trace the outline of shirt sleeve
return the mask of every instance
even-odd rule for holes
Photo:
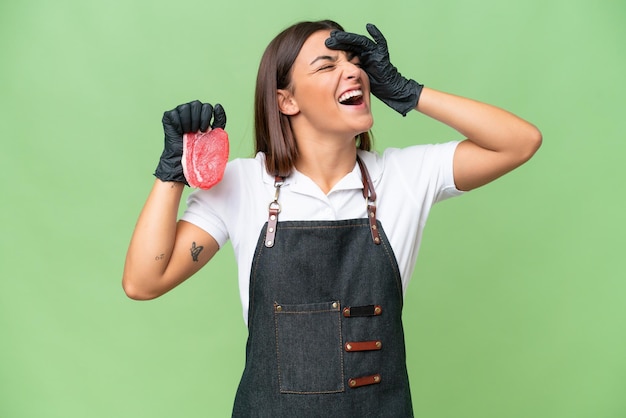
[[[236,159],[229,162],[226,167],[222,180],[209,190],[195,190],[187,197],[187,207],[182,215],[181,219],[197,226],[211,235],[221,247],[230,240],[235,245],[246,239],[247,234],[258,234],[266,216],[263,210],[269,201],[265,196],[264,182],[262,174],[264,170],[264,160],[260,157],[253,159]]]
[[[397,180],[403,182],[408,193],[421,202],[428,201],[432,204],[465,193],[458,190],[454,182],[453,163],[454,153],[460,141],[452,141],[445,143],[410,146],[402,149],[387,149],[383,156],[386,173],[392,173]]]
[[[230,238],[228,225],[233,223],[229,217],[236,213],[240,203],[241,195],[235,192],[240,190],[239,184],[240,180],[239,169],[239,165],[234,162],[229,162],[227,166],[223,177],[221,181],[209,190],[203,190],[199,189],[192,192],[187,199],[187,207],[180,219],[189,222],[199,227],[211,235],[217,242],[221,248]]]
[[[181,219],[194,225],[202,229],[211,235],[216,241],[220,248],[228,242],[228,234],[226,226],[218,214],[208,202],[217,200],[211,199],[211,195],[210,191],[198,190],[191,193],[187,199],[187,207],[182,215]]]
[[[437,149],[439,164],[440,175],[441,181],[439,185],[439,192],[434,202],[437,202],[466,193],[457,188],[454,179],[453,163],[455,151],[460,141],[454,141],[434,146]]]

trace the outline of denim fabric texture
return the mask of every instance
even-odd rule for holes
[[[250,284],[249,333],[246,349],[246,363],[233,408],[233,417],[313,417],[334,416],[359,417],[413,417],[407,371],[402,320],[403,297],[400,276],[395,258],[380,223],[378,225],[383,244],[373,244],[368,218],[336,221],[287,221],[278,223],[274,247],[264,247],[265,226],[261,232],[253,261]],[[343,307],[356,307],[381,304],[383,312],[377,316],[343,317]],[[382,340],[382,350],[351,352],[345,350],[346,342]],[[353,388],[349,383],[351,379],[380,373],[380,383]]]
[[[344,391],[344,378],[342,356],[341,320],[338,301],[324,303],[289,305],[276,303],[274,311],[276,339],[277,359],[280,392],[298,394],[335,393]],[[303,364],[323,364],[324,368],[314,367],[302,367]]]

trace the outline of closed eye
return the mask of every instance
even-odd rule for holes
[[[336,65],[328,64],[330,65],[326,65],[319,68],[318,69],[317,71],[321,71],[333,69],[335,66]]]

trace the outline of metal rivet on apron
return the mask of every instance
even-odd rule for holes
[[[278,305],[277,305],[275,309],[276,309],[277,312],[281,312],[282,310],[282,306]]]
[[[273,243],[270,239],[270,241],[267,241],[266,245],[268,246],[272,246],[272,242]]]
[[[276,216],[275,215],[271,215],[270,218],[271,220],[275,220],[276,218]]]
[[[349,381],[349,385],[352,387],[355,387],[357,383],[356,380],[352,379]]]
[[[378,237],[377,236],[374,240],[376,244],[379,244],[380,242],[380,238]]]
[[[270,231],[268,232],[274,232],[274,228],[269,227],[271,228],[267,229]]]
[[[376,347],[379,348],[383,347],[382,346],[382,342],[381,341],[377,341],[376,343]]]
[[[347,345],[346,343],[346,349],[347,351],[351,351],[352,349],[352,345],[348,343]]]
[[[333,302],[332,306],[335,310],[338,306],[338,303],[337,302]]]
[[[380,306],[376,306],[374,311],[375,313],[375,315],[380,315],[382,311],[382,308]]]

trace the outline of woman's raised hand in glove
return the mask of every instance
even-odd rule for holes
[[[402,76],[395,67],[391,64],[386,40],[380,31],[372,24],[367,24],[366,28],[373,40],[365,36],[342,31],[333,31],[326,41],[326,46],[331,49],[347,51],[357,55],[360,59],[361,66],[369,76],[372,94],[389,106],[404,116],[416,107],[423,86],[415,81]]]

